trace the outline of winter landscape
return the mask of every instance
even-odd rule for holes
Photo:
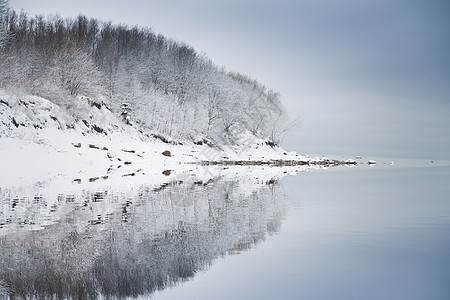
[[[448,299],[449,239],[447,235],[450,223],[448,135],[446,103],[432,116],[423,119],[442,126],[423,140],[429,142],[430,152],[411,152],[403,157],[396,150],[410,148],[412,140],[392,138],[403,135],[403,126],[391,125],[399,134],[385,132],[391,118],[379,126],[383,134],[361,135],[344,130],[346,120],[358,114],[359,103],[352,109],[318,105],[318,113],[331,124],[340,113],[342,124],[332,124],[319,135],[321,144],[328,140],[332,146],[309,153],[303,152],[299,129],[303,121],[289,103],[286,107],[282,95],[256,79],[219,65],[189,44],[167,36],[141,24],[133,25],[82,15],[83,10],[73,11],[66,17],[50,10],[47,15],[27,13],[27,1],[0,1],[0,299],[299,299],[349,299],[353,297],[373,299]],[[328,155],[341,140],[354,142],[353,137],[369,147],[378,136],[382,150],[372,152],[363,147]],[[385,111],[361,117],[369,122],[375,116],[390,115]],[[405,122],[417,115],[407,109]],[[414,138],[429,127],[424,126],[414,132]],[[429,107],[420,111],[426,116]]]

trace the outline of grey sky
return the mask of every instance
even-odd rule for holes
[[[271,1],[242,0],[212,1],[205,0],[187,1],[172,0],[160,1],[142,1],[84,0],[74,1],[52,0],[10,0],[10,5],[17,10],[23,9],[31,15],[57,13],[65,17],[81,13],[99,19],[151,28],[173,39],[186,42],[212,59],[217,65],[224,66],[231,71],[238,71],[260,80],[269,88],[280,92],[284,102],[293,117],[299,116],[302,121],[285,139],[284,148],[305,153],[380,155],[439,158],[450,158],[450,9],[450,2],[446,0],[419,1],[415,0],[347,0],[341,1],[327,0]]]

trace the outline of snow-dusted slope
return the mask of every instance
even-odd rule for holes
[[[136,180],[137,176],[147,176],[146,180],[154,180],[154,177],[160,177],[165,180],[193,169],[199,169],[204,173],[222,172],[222,168],[208,168],[190,164],[202,161],[251,161],[288,160],[307,160],[295,153],[286,153],[283,149],[270,147],[263,141],[248,133],[241,136],[240,140],[233,146],[222,146],[210,147],[204,144],[198,145],[188,141],[182,141],[178,143],[167,143],[142,132],[138,128],[125,124],[122,120],[103,105],[101,99],[95,101],[85,98],[79,98],[69,112],[48,100],[38,97],[26,95],[16,95],[0,90],[0,163],[1,167],[0,182],[2,187],[30,184],[37,181],[64,177],[65,181],[92,182],[108,179],[110,181],[115,177],[121,180],[128,175]]]

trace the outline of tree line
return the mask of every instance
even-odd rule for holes
[[[241,74],[229,72],[215,65],[204,55],[199,54],[187,44],[174,41],[147,28],[132,27],[104,22],[81,15],[74,19],[62,17],[58,15],[29,17],[23,10],[19,13],[7,8],[7,1],[0,0],[1,24],[0,44],[1,48],[0,65],[0,87],[19,87],[32,94],[44,97],[68,109],[82,96],[97,98],[101,96],[108,108],[116,114],[121,114],[128,124],[139,127],[142,132],[160,135],[173,140],[207,141],[218,144],[233,144],[241,133],[247,132],[276,144],[280,143],[286,128],[287,113],[281,103],[279,94],[267,88],[259,82]]]

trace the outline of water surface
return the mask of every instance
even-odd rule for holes
[[[145,184],[126,189],[104,189],[86,188],[70,194],[67,190],[53,194],[43,193],[46,184],[1,189],[0,234],[0,293],[15,298],[63,298],[98,299],[104,298],[177,299],[450,299],[450,185],[450,167],[428,161],[409,163],[377,160],[376,167],[359,164],[353,168],[342,167],[304,172],[278,180],[258,177],[256,173],[237,171],[234,179],[219,176],[207,181],[175,181],[159,186]],[[286,174],[280,168],[279,178]]]
[[[425,168],[424,161],[410,165],[401,164],[401,168],[392,168],[389,164],[385,166],[330,170],[304,173],[282,179],[282,186],[289,203],[289,211],[283,223],[279,234],[271,237],[251,251],[219,261],[207,272],[197,276],[195,280],[180,287],[162,292],[159,299],[360,299],[450,299],[450,184],[450,168]]]

